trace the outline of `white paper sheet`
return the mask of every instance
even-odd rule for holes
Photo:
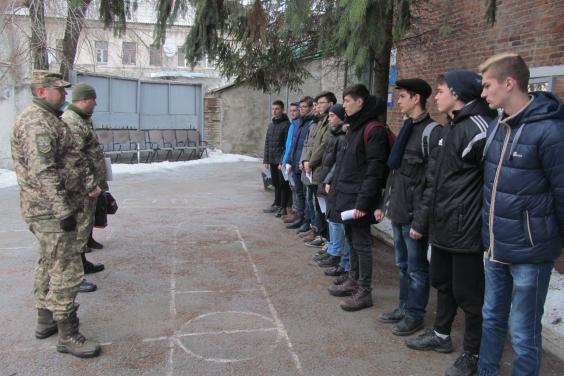
[[[352,210],[348,210],[341,213],[341,218],[344,222],[345,221],[353,219],[353,214],[355,209],[350,209]]]

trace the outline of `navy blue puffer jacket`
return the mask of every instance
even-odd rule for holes
[[[534,92],[532,101],[519,113],[511,117],[498,119],[497,123],[489,127],[485,153],[483,224],[483,240],[489,256],[493,260],[508,264],[539,263],[555,260],[560,254],[564,238],[564,106],[559,98],[547,92]]]

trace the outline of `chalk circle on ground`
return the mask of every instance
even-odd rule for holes
[[[196,358],[207,361],[219,363],[227,363],[247,361],[269,354],[277,347],[283,334],[280,329],[272,319],[257,313],[241,311],[208,312],[186,322],[174,336],[174,341],[186,353]]]

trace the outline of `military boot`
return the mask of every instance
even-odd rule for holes
[[[59,334],[59,338],[57,346],[57,351],[64,353],[69,353],[80,358],[89,358],[98,356],[101,350],[100,345],[96,342],[85,338],[79,331],[79,321],[75,309],[68,318],[57,322]]]
[[[35,333],[35,337],[38,339],[44,339],[49,337],[57,332],[57,323],[53,319],[52,312],[47,309],[38,309],[38,316],[37,325]]]

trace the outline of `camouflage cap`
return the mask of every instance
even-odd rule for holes
[[[32,75],[31,84],[37,84],[48,85],[59,88],[64,88],[72,86],[70,83],[64,80],[61,74],[56,73],[44,70],[33,70]]]

